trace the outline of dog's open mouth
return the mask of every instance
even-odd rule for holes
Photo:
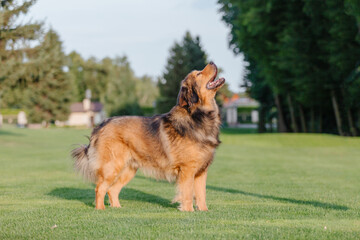
[[[215,89],[221,86],[225,83],[225,79],[224,78],[220,78],[216,80],[215,79],[216,75],[215,74],[214,78],[207,83],[207,89],[211,89],[209,90]]]

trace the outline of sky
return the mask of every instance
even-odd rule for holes
[[[38,0],[29,13],[31,20],[44,20],[46,28],[52,28],[58,32],[63,43],[65,52],[69,53],[74,50],[78,52],[85,58],[92,56],[101,59],[107,56],[111,57],[127,55],[132,68],[137,76],[149,75],[155,79],[163,73],[169,55],[169,51],[175,41],[179,43],[188,30],[193,36],[198,35],[209,60],[213,61],[225,71],[220,75],[225,78],[231,89],[236,92],[240,90],[239,86],[243,80],[244,64],[242,56],[235,56],[228,46],[228,38],[230,30],[221,19],[221,15],[218,11],[219,7],[215,0],[87,0]]]

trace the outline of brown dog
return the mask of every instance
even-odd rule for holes
[[[112,207],[120,207],[118,196],[122,188],[135,176],[137,169],[141,168],[145,174],[156,178],[171,181],[176,180],[178,192],[174,200],[180,203],[180,211],[193,211],[193,197],[195,196],[197,208],[202,211],[206,211],[206,186],[207,170],[213,159],[216,147],[220,144],[219,137],[220,118],[218,108],[214,98],[217,91],[225,82],[224,77],[216,80],[217,68],[215,64],[211,62],[201,71],[192,71],[181,83],[181,89],[179,93],[177,105],[168,113],[151,117],[130,116],[109,118],[94,129],[91,136],[89,145],[74,149],[71,154],[75,160],[75,168],[86,178],[96,183],[96,209],[104,209],[104,197],[107,192]]]

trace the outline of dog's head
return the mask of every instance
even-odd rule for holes
[[[216,80],[217,73],[217,69],[216,65],[211,61],[202,71],[195,70],[188,74],[186,78],[181,82],[181,88],[178,97],[178,106],[185,108],[189,111],[196,108],[201,106],[210,108],[213,106],[216,93],[225,83],[225,78],[220,78]]]

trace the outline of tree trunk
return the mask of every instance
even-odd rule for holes
[[[281,102],[279,94],[276,94],[275,97],[275,103],[277,107],[278,115],[277,123],[278,127],[278,132],[287,132],[287,128],[285,122],[282,109]]]
[[[353,121],[353,119],[350,106],[348,105],[350,104],[345,104],[346,111],[349,127],[351,129],[349,129],[352,136],[357,136],[357,131]],[[346,95],[345,91],[345,89],[343,86],[341,89],[342,96],[344,99]]]
[[[322,111],[320,108],[319,119],[319,125],[318,129],[319,133],[322,133]]]
[[[289,107],[292,126],[291,125],[293,132],[297,133],[298,132],[298,128],[295,117],[295,113],[294,108],[290,94],[287,95]]]
[[[314,107],[311,107],[310,123],[310,132],[314,133],[315,131],[315,116]]]
[[[342,122],[340,113],[337,100],[336,97],[335,92],[333,89],[331,92],[332,103],[335,115],[337,127],[339,134],[339,135],[344,136],[344,134],[342,128]]]
[[[356,120],[357,118],[355,125],[356,126],[360,126],[360,108],[357,113],[357,117]]]
[[[260,103],[259,111],[259,115],[258,128],[258,132],[261,133],[267,132],[266,131],[266,125],[265,127],[266,121],[265,119],[266,115],[266,111],[265,107],[261,104]]]
[[[357,131],[355,126],[353,120],[352,114],[350,109],[348,106],[347,112],[348,120],[351,134],[353,135],[351,136],[357,136]]]
[[[302,131],[306,133],[307,132],[307,128],[306,124],[305,115],[302,105],[300,103],[299,107],[300,111],[300,116],[302,128]]]

